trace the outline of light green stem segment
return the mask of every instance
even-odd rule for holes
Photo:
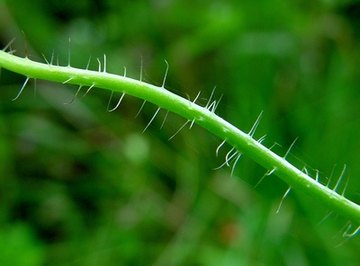
[[[68,66],[58,66],[34,62],[27,58],[21,58],[0,50],[0,67],[4,68],[23,75],[29,78],[40,79],[57,82],[85,86],[90,86],[128,94],[143,99],[156,105],[179,115],[190,121],[193,121],[233,146],[240,152],[248,156],[286,182],[291,188],[306,192],[312,196],[314,200],[327,204],[332,210],[337,212],[350,219],[354,222],[360,224],[360,206],[340,195],[335,191],[321,184],[292,165],[283,158],[277,155],[245,133],[207,109],[168,91],[164,88],[155,86],[144,82],[121,76],[107,73],[102,71],[94,71],[79,69]]]

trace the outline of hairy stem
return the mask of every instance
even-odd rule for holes
[[[360,206],[320,183],[301,171],[285,160],[285,157],[281,157],[274,153],[259,142],[252,138],[251,134],[247,134],[237,128],[214,113],[215,108],[209,108],[215,106],[216,102],[204,107],[198,105],[166,90],[164,86],[158,87],[144,82],[121,76],[107,73],[104,71],[94,71],[79,69],[68,66],[58,66],[34,62],[27,58],[21,58],[0,50],[0,67],[4,68],[23,75],[29,78],[39,79],[82,86],[95,87],[131,95],[152,103],[162,108],[175,113],[190,121],[194,121],[199,125],[211,132],[231,145],[238,151],[250,157],[255,161],[286,182],[293,189],[306,192],[312,196],[314,200],[325,203],[333,210],[352,220],[354,222],[360,224]]]

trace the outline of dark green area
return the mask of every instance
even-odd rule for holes
[[[186,126],[172,141],[167,140],[186,122],[170,113],[162,128],[166,112],[162,110],[144,134],[141,133],[158,107],[147,104],[135,119],[142,102],[127,96],[114,113],[105,112],[109,93],[94,89],[84,98],[80,97],[68,106],[63,104],[72,98],[77,88],[40,81],[36,81],[36,96],[34,96],[34,80],[30,82],[18,100],[12,101],[25,78],[2,69],[0,88],[0,265],[327,265],[360,265],[360,241],[358,236],[349,240],[341,237],[349,221],[314,201],[304,193],[291,191],[277,215],[276,210],[287,186],[275,177],[268,177],[255,187],[266,171],[245,157],[239,161],[232,177],[231,168],[213,169],[222,164],[231,147],[224,145],[216,158],[215,151],[221,141],[195,125],[190,131]],[[97,69],[97,59],[107,55],[107,71],[122,74],[125,66],[129,77],[139,78],[141,61],[143,61],[143,80],[161,86],[166,67],[165,58],[170,65],[166,88],[191,100],[201,91],[198,103],[204,105],[216,85],[215,98],[223,97],[217,113],[246,132],[250,130],[259,113],[263,110],[263,117],[255,137],[267,136],[264,145],[271,147],[279,154],[285,154],[293,139],[300,137],[287,159],[314,176],[318,168],[322,182],[334,187],[345,163],[348,167],[338,191],[343,190],[348,181],[345,195],[356,202],[360,203],[360,4],[356,1],[278,1],[120,1],[114,0],[98,1],[0,0],[0,40],[2,48],[16,36],[12,48],[20,55],[44,62],[42,54],[50,61],[68,65],[69,46],[72,66],[85,68],[91,55],[90,69]]]

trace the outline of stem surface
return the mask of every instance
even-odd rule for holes
[[[0,51],[0,67],[4,68],[23,75],[29,78],[39,79],[82,86],[90,86],[128,94],[140,98],[179,115],[190,121],[193,121],[236,148],[240,152],[248,156],[286,182],[292,188],[301,191],[306,192],[312,196],[314,200],[324,203],[333,210],[359,224],[360,224],[360,206],[318,182],[295,167],[284,159],[273,152],[254,139],[250,136],[215,114],[216,113],[181,97],[167,90],[163,87],[158,87],[144,82],[129,78],[100,71],[94,71],[75,68],[68,66],[58,66],[35,62],[27,58],[21,58],[8,53],[4,51]]]

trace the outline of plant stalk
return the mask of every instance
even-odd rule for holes
[[[214,110],[207,109],[181,97],[167,90],[163,86],[159,87],[140,81],[126,77],[112,74],[102,71],[94,71],[75,68],[68,66],[59,66],[35,62],[27,58],[21,58],[0,50],[0,67],[23,75],[29,78],[46,80],[61,83],[73,84],[80,86],[91,86],[116,92],[124,93],[148,101],[162,108],[175,113],[190,121],[194,122],[230,144],[240,152],[248,156],[288,184],[293,189],[308,193],[316,201],[322,202],[327,205],[334,211],[350,219],[354,222],[360,224],[360,206],[334,191],[318,182],[264,146],[250,136],[215,114]]]

